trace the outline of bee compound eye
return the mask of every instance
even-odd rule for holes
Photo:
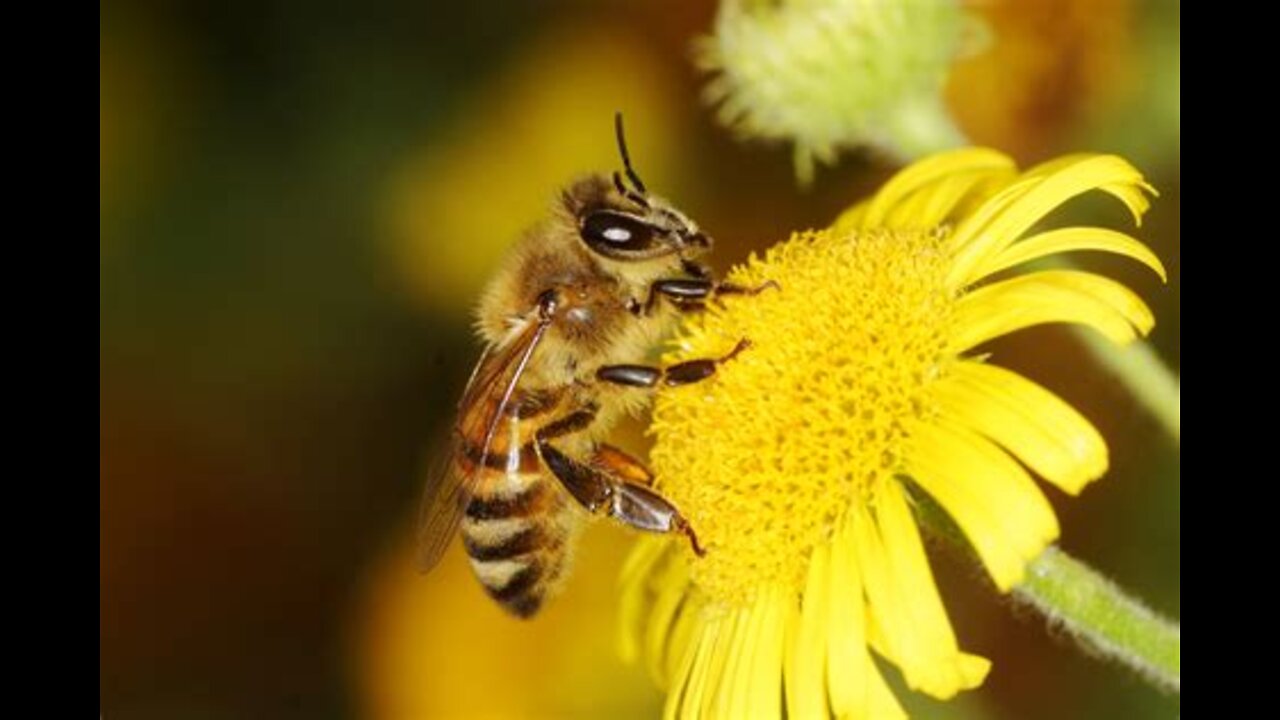
[[[588,215],[582,223],[581,232],[583,239],[596,251],[608,255],[647,250],[654,242],[654,230],[651,226],[636,218],[628,215],[611,211],[597,211]]]

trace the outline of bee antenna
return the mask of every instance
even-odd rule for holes
[[[612,174],[613,183],[619,194],[641,207],[646,209],[650,209],[650,205],[645,196],[638,193],[625,185],[619,172],[615,171]]]
[[[641,195],[646,195],[647,191],[644,184],[633,169],[625,141],[623,125],[622,113],[618,110],[615,114],[615,126],[616,138],[627,176]]]

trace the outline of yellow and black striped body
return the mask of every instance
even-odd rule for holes
[[[557,481],[543,470],[527,474],[518,472],[507,473],[494,483],[494,492],[477,493],[468,504],[461,527],[465,548],[476,576],[489,595],[513,614],[527,618],[536,613],[545,601],[558,590],[569,569],[571,547],[579,531],[583,511],[573,505],[572,499],[556,485]]]
[[[520,617],[530,617],[559,590],[570,569],[572,550],[588,515],[564,489],[540,459],[533,445],[538,431],[555,420],[560,403],[533,403],[534,391],[517,392],[509,416],[501,420],[483,468],[466,467],[482,474],[465,508],[460,530],[474,573],[488,594],[508,611]],[[582,447],[590,444],[585,436],[565,438],[568,445]],[[458,459],[467,466],[480,459],[478,453],[466,452]]]

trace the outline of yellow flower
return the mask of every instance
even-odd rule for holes
[[[1092,226],[1028,232],[1065,200],[1095,189],[1114,195],[1140,220],[1152,190],[1132,166],[1116,156],[1082,155],[1063,158],[1019,174],[1009,158],[991,150],[966,149],[933,156],[901,171],[873,198],[847,212],[828,230],[798,234],[728,275],[735,284],[754,285],[773,279],[782,289],[725,301],[687,324],[669,361],[721,355],[745,336],[754,344],[706,382],[664,390],[656,400],[652,459],[661,491],[684,511],[708,552],[699,560],[681,543],[662,536],[641,541],[623,571],[623,655],[642,655],[667,696],[667,716],[686,717],[796,717],[892,717],[904,714],[872,659],[871,650],[900,670],[908,687],[942,699],[982,683],[990,662],[960,651],[931,575],[912,507],[918,492],[930,495],[963,531],[997,587],[1005,592],[1021,580],[1025,565],[1058,536],[1058,521],[1026,468],[1067,493],[1075,494],[1107,470],[1107,446],[1092,425],[1067,403],[1026,378],[985,361],[974,349],[994,338],[1037,323],[1066,322],[1088,325],[1121,344],[1149,331],[1154,321],[1143,301],[1121,284],[1086,271],[1022,268],[1025,263],[1067,251],[1096,250],[1128,256],[1164,275],[1160,262],[1146,247],[1124,234]]]

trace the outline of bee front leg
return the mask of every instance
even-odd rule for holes
[[[692,311],[704,309],[706,300],[714,296],[737,294],[755,295],[769,288],[780,289],[776,281],[769,280],[755,287],[747,287],[725,282],[716,281],[708,276],[706,269],[700,269],[703,274],[692,278],[673,278],[657,280],[650,284],[646,300],[643,306],[636,304],[631,305],[632,312],[638,314],[641,309],[645,315],[651,314],[659,298],[666,298],[680,311]]]
[[[623,386],[652,388],[661,383],[667,386],[677,386],[700,381],[712,376],[718,366],[731,360],[752,345],[748,339],[741,339],[731,352],[720,358],[691,360],[679,363],[664,368],[644,365],[630,365],[626,364],[601,366],[596,373],[597,380]]]

